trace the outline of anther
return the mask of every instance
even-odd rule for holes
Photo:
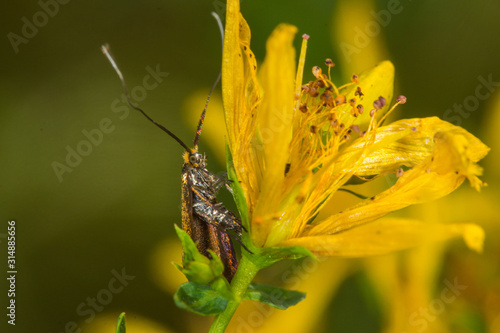
[[[313,97],[317,97],[319,95],[319,91],[316,88],[312,87],[311,87],[309,91],[310,96]]]
[[[315,81],[314,85],[320,88],[324,88],[325,86],[325,82],[321,80],[316,80],[318,81]]]
[[[318,66],[314,66],[312,70],[313,75],[319,80],[322,79],[322,71],[320,67]]]
[[[364,95],[361,90],[361,87],[358,86],[355,93],[355,96],[359,96],[361,99],[362,95],[363,97]]]
[[[407,98],[403,95],[401,95],[397,97],[396,100],[398,102],[400,103],[398,104],[405,104],[407,100]]]
[[[341,105],[346,103],[346,97],[343,95],[338,95],[335,99],[335,104],[337,105]]]
[[[380,96],[379,99],[381,105],[383,108],[386,104],[386,99],[384,97]]]
[[[384,107],[386,103],[385,98],[381,97],[379,97],[379,99],[374,101],[373,104],[374,108],[378,110]]]

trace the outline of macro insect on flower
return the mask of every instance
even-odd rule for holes
[[[192,238],[201,254],[209,258],[214,254],[222,261],[224,277],[230,282],[237,268],[238,264],[232,242],[227,232],[232,231],[238,241],[242,233],[241,221],[230,211],[217,201],[216,196],[221,187],[227,184],[228,180],[224,177],[218,177],[206,169],[206,157],[198,151],[198,145],[209,100],[213,90],[220,79],[220,75],[212,87],[201,115],[193,142],[193,148],[190,148],[174,134],[163,126],[152,119],[141,109],[131,103],[126,85],[122,74],[110,53],[108,44],[101,48],[117,73],[122,83],[127,100],[130,106],[141,113],[150,121],[178,142],[185,150],[183,155],[184,163],[182,170],[182,229]]]
[[[308,256],[332,256],[359,257],[383,254],[415,246],[427,240],[441,240],[462,236],[470,248],[481,252],[484,235],[483,229],[474,224],[433,224],[402,218],[384,218],[387,214],[411,205],[440,198],[455,190],[466,178],[477,191],[485,185],[478,177],[483,171],[477,164],[490,150],[482,142],[464,129],[434,117],[405,119],[386,124],[387,117],[396,106],[407,102],[403,95],[393,101],[394,66],[388,60],[359,75],[353,75],[349,82],[338,86],[333,82],[330,73],[335,64],[329,58],[325,62],[325,70],[316,65],[310,70],[314,80],[303,82],[308,35],[303,35],[300,55],[297,62],[293,42],[298,28],[288,24],[280,24],[273,32],[266,43],[266,56],[258,72],[256,58],[250,48],[250,28],[240,12],[239,0],[227,0],[222,67],[222,92],[226,131],[227,170],[233,195],[241,217],[241,225],[228,224],[223,230],[235,230],[245,247],[230,286],[207,281],[203,284],[188,282],[182,285],[174,296],[178,306],[199,314],[216,316],[210,332],[223,332],[242,300],[256,300],[280,309],[295,305],[304,298],[304,294],[252,282],[258,271],[280,260]],[[381,192],[328,216],[320,216],[321,210],[347,185],[367,182],[388,175],[398,177],[394,184]],[[205,203],[196,176],[192,182],[192,193],[200,198],[200,210],[195,214],[202,216],[209,210],[216,211]],[[211,188],[217,191],[218,186],[210,179]],[[195,253],[190,260],[197,263]],[[238,232],[238,227],[248,232]]]

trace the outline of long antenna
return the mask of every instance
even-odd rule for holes
[[[101,49],[103,53],[107,58],[116,72],[120,79],[128,104],[134,109],[142,113],[147,119],[158,127],[165,132],[174,139],[187,151],[192,151],[182,140],[180,140],[177,136],[160,124],[155,121],[150,117],[140,108],[132,104],[124,78],[113,57],[110,52],[109,44],[101,45]],[[199,130],[201,133],[201,125]]]
[[[221,74],[220,72],[210,91],[206,101],[205,106],[201,114],[196,133],[193,142],[194,150],[197,150],[200,137],[202,128],[204,121],[210,98],[213,91],[219,82],[221,78]],[[215,12],[211,12],[212,15],[216,20],[218,24],[220,31],[222,39],[222,44],[223,46],[224,36],[224,32],[222,23],[219,16]]]
[[[209,101],[212,93],[216,86],[220,80],[221,76],[221,72],[219,74],[211,89],[206,101],[205,106],[201,114],[196,133],[193,142],[194,150],[197,150],[198,144],[200,138],[201,132],[205,117]]]
[[[224,36],[224,28],[222,22],[220,18],[216,12],[211,12],[211,15],[216,19],[218,26],[219,27],[222,41],[222,46],[223,48]]]

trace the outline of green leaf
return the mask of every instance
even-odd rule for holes
[[[219,292],[214,290],[209,286],[201,285],[191,282],[187,282],[179,287],[174,296],[174,301],[178,307],[197,314],[206,316],[219,314],[227,307],[228,300],[222,296]]]
[[[209,285],[223,276],[224,266],[220,258],[210,251],[212,259],[210,259],[200,253],[197,248],[196,245],[188,234],[175,225],[176,232],[180,239],[183,246],[184,253],[182,266],[176,264],[175,266],[188,278],[188,280],[201,285]]]
[[[248,255],[250,260],[257,266],[261,269],[269,266],[276,262],[281,261],[287,259],[298,259],[304,257],[310,257],[316,259],[316,258],[310,251],[303,247],[299,246],[294,246],[290,247],[272,247],[258,248],[253,256],[243,252],[243,255]]]
[[[126,325],[125,312],[122,312],[119,316],[116,327],[116,333],[126,333]]]
[[[301,292],[288,290],[278,287],[252,282],[249,286],[243,299],[258,301],[265,304],[272,306],[279,309],[284,310],[291,306],[295,305],[304,299],[306,295]]]

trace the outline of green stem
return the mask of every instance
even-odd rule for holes
[[[216,317],[209,331],[213,333],[218,332],[224,332],[236,310],[241,302],[249,285],[253,280],[259,269],[247,256],[243,255],[240,262],[236,273],[231,283],[231,289],[234,296],[234,300],[228,302],[226,309]]]

